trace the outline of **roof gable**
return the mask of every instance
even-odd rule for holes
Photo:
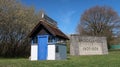
[[[40,21],[34,28],[29,35],[29,37],[32,37],[38,33],[42,28],[43,27],[51,34],[54,36],[63,38],[64,39],[69,39],[66,35],[55,26],[54,26],[50,24],[46,21],[44,20],[40,20]]]

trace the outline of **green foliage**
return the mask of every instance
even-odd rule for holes
[[[119,60],[120,55],[120,51],[111,51],[110,54],[106,55],[102,55],[88,56],[69,56],[67,60],[61,60],[57,61],[59,60],[51,61],[31,61],[27,59],[22,58],[21,60],[21,58],[17,59],[3,59],[5,58],[0,59],[0,67],[120,67],[120,58]]]
[[[24,6],[20,3],[15,0],[0,0],[0,56],[7,57],[28,57],[30,53],[30,42],[28,37],[27,37],[31,30],[39,20],[39,17],[36,15],[33,7],[26,7]]]

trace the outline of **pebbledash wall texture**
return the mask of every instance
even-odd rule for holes
[[[82,36],[75,34],[74,34],[70,36],[70,41],[71,39],[70,43],[71,41],[70,46],[70,54],[73,55],[101,55],[108,54],[108,50],[107,45],[106,37],[100,37],[86,36]]]

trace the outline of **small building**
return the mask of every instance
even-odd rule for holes
[[[34,28],[29,35],[29,36],[31,39],[31,60],[57,60],[66,59],[66,40],[68,40],[68,38],[64,33],[59,30],[61,29],[58,29],[57,24],[57,22],[52,19],[42,12],[41,14],[41,18],[39,22]]]

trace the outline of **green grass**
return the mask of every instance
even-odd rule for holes
[[[110,51],[108,55],[99,55],[95,56],[97,55],[93,56],[68,56],[68,59],[66,60],[60,60],[58,61],[59,60],[53,61],[31,61],[27,59],[23,58],[13,59],[9,59],[1,58],[0,61],[0,67],[120,67],[120,51]]]

